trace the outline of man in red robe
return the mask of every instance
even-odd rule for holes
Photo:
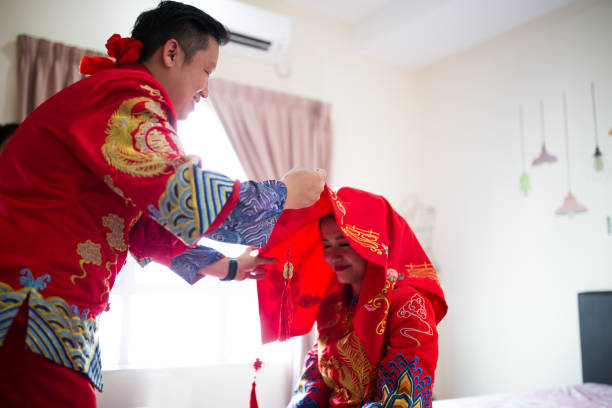
[[[131,38],[111,37],[106,45],[111,58],[85,58],[80,70],[91,75],[51,97],[22,122],[0,156],[0,407],[96,407],[94,388],[102,389],[100,353],[96,331],[100,314],[107,308],[110,291],[129,251],[142,262],[153,260],[173,267],[192,284],[211,266],[228,272],[228,278],[244,279],[259,262],[256,258],[229,260],[195,245],[202,236],[263,247],[282,209],[309,206],[317,200],[324,184],[324,171],[292,170],[280,181],[238,183],[222,175],[202,170],[198,158],[186,155],[176,134],[176,120],[186,118],[200,98],[207,98],[209,77],[216,67],[219,49],[229,36],[221,24],[195,7],[168,1],[138,16]],[[181,258],[186,256],[194,270],[185,272]]]

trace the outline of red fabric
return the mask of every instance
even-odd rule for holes
[[[263,365],[262,361],[258,358],[257,358],[253,364],[254,372],[255,372],[252,383],[252,387],[250,397],[250,408],[258,408],[258,405],[256,393],[256,372],[261,369]]]
[[[364,278],[357,311],[354,321],[354,328],[372,363],[378,360],[381,347],[382,336],[371,336],[370,332],[376,329],[372,325],[384,320],[388,311],[381,307],[369,312],[364,305],[381,294],[386,283],[396,286],[410,285],[424,294],[432,302],[436,323],[442,319],[448,309],[434,269],[411,229],[403,218],[397,214],[383,197],[360,190],[346,187],[336,193],[327,187],[319,200],[314,206],[305,209],[284,211],[277,223],[268,243],[260,252],[261,256],[276,257],[276,263],[268,265],[267,279],[258,281],[258,290],[262,337],[264,343],[289,337],[304,335],[312,329],[322,300],[327,295],[339,289],[339,285],[332,270],[323,258],[323,250],[317,221],[322,217],[333,212],[337,222],[352,247],[371,264]],[[294,266],[294,272],[289,293],[284,295],[292,300],[289,310],[282,310],[281,301],[286,283],[282,275],[283,266],[289,257]],[[291,323],[285,334],[280,329],[288,318]],[[394,275],[402,278],[393,282]],[[363,234],[358,236],[360,230]]]
[[[256,390],[255,392],[256,384],[254,380],[252,383],[252,386],[250,398],[250,408],[258,408],[258,404],[256,394]]]
[[[176,117],[170,98],[157,80],[140,64],[124,65],[135,59],[139,49],[137,43],[115,39],[107,44],[110,55],[115,57],[120,68],[103,70],[62,90],[41,105],[24,120],[2,152],[0,159],[0,284],[5,297],[20,302],[29,293],[43,304],[62,305],[48,308],[44,336],[53,339],[74,335],[74,342],[57,340],[56,344],[82,352],[85,364],[70,358],[62,358],[45,347],[31,348],[35,352],[74,370],[88,374],[96,387],[101,387],[100,370],[94,331],[95,320],[107,307],[110,291],[130,249],[169,265],[171,258],[199,240],[209,221],[190,215],[185,209],[195,203],[185,197],[199,193],[195,180],[201,170],[195,157],[185,155],[176,132]],[[35,337],[35,323],[28,326],[28,339]],[[235,202],[226,203],[222,211],[228,215]],[[181,207],[178,198],[179,190],[187,203]],[[73,318],[86,327],[86,331],[72,322]],[[29,354],[20,358],[33,360]],[[72,349],[65,352],[72,356]]]
[[[438,354],[438,337],[432,303],[411,285],[403,285],[394,289],[388,297],[389,311],[384,330],[380,360],[374,365],[369,363],[354,329],[353,321],[356,317],[357,304],[346,304],[342,291],[337,291],[327,296],[321,305],[317,319],[318,331],[318,340],[308,354],[304,371],[289,407],[305,406],[330,407],[372,407],[388,407],[393,406],[430,408]],[[377,332],[371,331],[369,337],[379,336]],[[311,404],[313,399],[318,405]]]
[[[171,265],[173,258],[184,252],[188,247],[170,232],[148,216],[142,216],[131,229],[129,237],[130,241],[130,253],[138,260],[149,258],[162,265],[169,266]]]
[[[44,297],[58,296],[94,317],[106,308],[109,292],[132,244],[139,246],[138,240],[130,241],[129,232],[139,218],[148,216],[151,207],[159,208],[159,197],[167,191],[166,186],[176,167],[189,161],[183,153],[174,130],[176,123],[169,98],[159,83],[140,64],[128,67],[107,70],[82,80],[58,93],[34,111],[19,127],[3,151],[0,167],[0,226],[5,238],[0,238],[0,280],[17,290],[22,287],[19,281],[22,268],[30,269],[34,280],[48,273],[52,279],[41,293]],[[133,135],[121,133],[121,119],[110,119],[117,114],[125,118]],[[124,168],[118,169],[119,164],[106,161],[115,157]],[[141,245],[147,246],[147,238],[143,236]]]
[[[445,315],[447,307],[435,270],[406,221],[396,213],[383,197],[353,188],[342,188],[336,193],[327,188],[313,208],[283,212],[267,245],[260,252],[261,256],[277,257],[276,263],[268,266],[267,279],[258,282],[258,290],[262,339],[266,342],[307,334],[317,320],[318,341],[308,355],[305,370],[290,407],[308,405],[308,399],[316,401],[319,407],[356,407],[368,402],[377,402],[382,406],[431,406],[431,391],[438,354],[436,325]],[[332,269],[325,261],[318,220],[332,212],[337,224],[351,246],[368,264],[357,303],[348,304]],[[283,264],[288,261],[293,263],[293,276],[290,280],[283,276]]]
[[[87,377],[52,362],[39,355],[24,349],[24,341],[26,333],[27,305],[27,300],[22,305],[0,350],[0,405],[4,408],[64,408],[68,407],[91,408],[96,408],[96,398],[94,390]]]
[[[108,58],[100,57],[92,57],[84,56],[80,65],[80,72],[85,75],[91,75],[103,70],[122,66],[122,65],[134,63],[138,61],[143,45],[140,41],[133,38],[123,38],[118,34],[113,34],[108,40],[106,44],[107,52],[109,56],[115,59],[115,61]]]
[[[140,41],[130,37],[123,38],[118,34],[113,34],[107,41],[106,46],[108,55],[116,59],[119,66],[124,64],[133,63],[139,60],[143,45]]]

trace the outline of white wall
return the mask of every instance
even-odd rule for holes
[[[249,407],[253,369],[248,365],[224,365],[222,366],[110,371],[104,372],[104,392],[98,396],[98,405],[101,408],[171,408],[236,407]],[[276,407],[284,407],[289,397],[288,391],[293,385],[287,375],[286,367],[274,364],[266,364],[264,368],[257,373],[256,390],[257,400],[261,408]]]
[[[436,391],[440,398],[516,390],[526,390],[582,382],[576,294],[581,291],[612,290],[612,235],[607,234],[606,217],[612,214],[612,137],[607,135],[612,126],[612,1],[582,1],[420,72],[416,78],[422,133],[423,177],[418,189],[423,200],[437,207],[438,220],[434,246],[450,310],[440,327],[440,354]],[[572,189],[579,201],[587,206],[589,212],[570,218],[553,215],[567,193],[566,160],[561,97],[562,91],[567,91]],[[590,89],[591,80],[597,85],[600,145],[607,163],[603,175],[593,171],[594,136]],[[545,102],[548,151],[557,155],[559,163],[532,168],[530,163],[540,152],[539,98]],[[519,191],[519,177],[522,171],[517,105],[523,104],[525,119],[525,152],[533,188],[526,197]]]
[[[279,80],[268,67],[259,65],[257,70],[248,69],[245,73],[237,58],[224,57],[223,74],[258,85],[324,100],[332,104],[332,122],[334,137],[331,184],[336,188],[342,185],[357,186],[387,196],[390,200],[399,199],[407,192],[411,191],[417,180],[413,175],[418,168],[419,155],[415,145],[416,127],[414,88],[412,75],[401,69],[391,67],[357,55],[352,35],[352,28],[340,21],[288,5],[282,0],[252,0],[248,3],[290,16],[293,24],[293,37],[289,56],[293,62],[294,74],[286,80]]]

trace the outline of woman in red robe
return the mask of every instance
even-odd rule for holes
[[[263,341],[281,340],[308,333],[316,320],[318,339],[306,357],[305,368],[289,407],[430,407],[438,352],[438,337],[436,326],[446,313],[447,308],[435,269],[408,225],[392,208],[383,197],[352,188],[342,188],[336,193],[327,189],[317,204],[311,208],[284,212],[261,255],[278,258],[266,280],[258,282]]]

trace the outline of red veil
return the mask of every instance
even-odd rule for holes
[[[285,211],[279,219],[267,245],[260,252],[261,256],[276,257],[276,263],[268,265],[267,278],[258,282],[259,309],[261,322],[262,339],[264,343],[307,334],[313,327],[322,299],[340,288],[334,272],[324,259],[318,221],[323,216],[333,213],[337,224],[351,245],[369,264],[364,278],[355,316],[353,320],[354,330],[372,365],[379,359],[390,304],[389,299],[393,291],[401,291],[402,287],[410,286],[418,291],[432,303],[436,324],[444,317],[447,307],[435,270],[408,224],[390,205],[385,198],[357,189],[345,187],[335,192],[327,187],[315,205],[305,209]]]

